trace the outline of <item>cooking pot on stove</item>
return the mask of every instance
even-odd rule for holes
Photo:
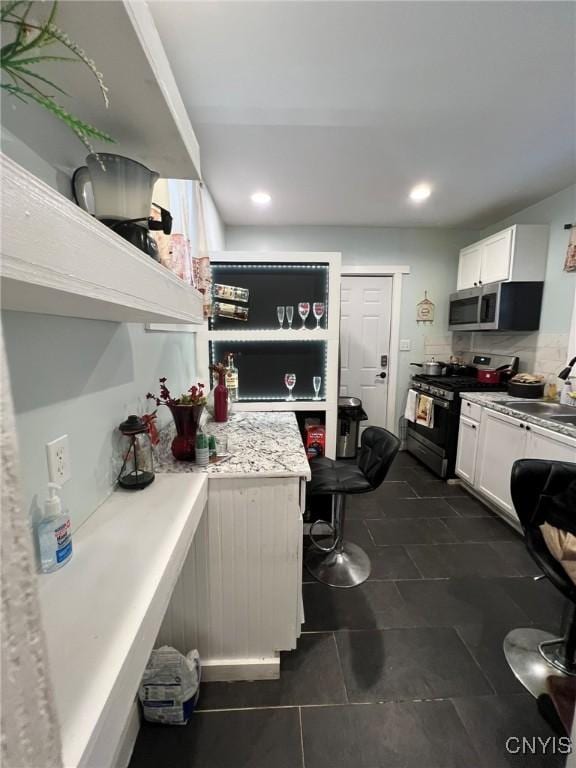
[[[477,380],[482,383],[491,384],[499,384],[501,380],[502,371],[498,369],[486,368],[482,369],[478,369],[477,374]]]
[[[422,372],[424,375],[435,376],[439,376],[444,375],[448,364],[442,362],[438,362],[433,359],[423,363],[412,363],[409,365],[423,368]]]
[[[456,363],[452,362],[447,365],[446,372],[446,376],[476,376],[477,370],[476,366],[468,364],[462,363]]]

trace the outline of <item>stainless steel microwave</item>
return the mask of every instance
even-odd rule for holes
[[[459,291],[450,295],[449,304],[449,331],[487,331],[491,330],[514,331],[531,331],[539,328],[543,288],[543,282],[499,282]]]

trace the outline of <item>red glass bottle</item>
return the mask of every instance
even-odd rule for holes
[[[214,389],[214,421],[219,422],[226,422],[228,419],[228,390],[225,384],[225,371],[223,370],[219,372],[219,382]]]

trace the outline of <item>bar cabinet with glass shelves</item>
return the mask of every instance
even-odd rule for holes
[[[341,254],[337,253],[281,253],[222,252],[211,254],[215,310],[206,330],[198,339],[198,358],[200,370],[204,376],[209,364],[226,360],[229,354],[233,355],[239,378],[239,398],[235,406],[236,411],[294,411],[301,425],[306,416],[319,418],[326,426],[326,456],[335,457],[337,416]]]

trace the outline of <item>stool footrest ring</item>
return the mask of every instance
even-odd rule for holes
[[[309,531],[310,540],[314,547],[320,552],[329,553],[334,551],[338,543],[338,539],[335,528],[332,524],[324,520],[318,519],[311,524]],[[333,544],[328,547],[323,546],[315,539],[313,531],[318,524],[321,524],[329,527],[333,538]]]

